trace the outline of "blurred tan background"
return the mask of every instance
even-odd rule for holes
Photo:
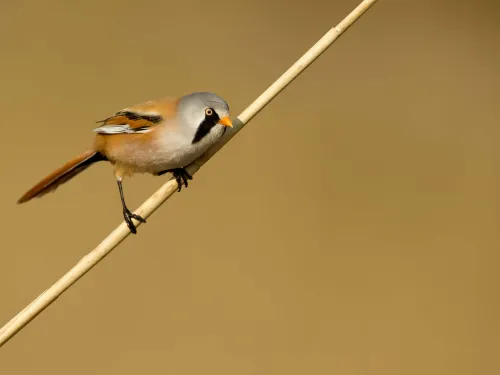
[[[443,374],[500,373],[499,272],[500,176],[499,125],[500,7],[498,2],[380,1],[309,69],[262,112],[196,176],[194,182],[155,213],[145,225],[0,350],[1,374]],[[18,207],[15,200],[39,179],[90,144],[94,122],[126,106],[157,97],[210,89],[227,99],[235,117],[334,24],[339,23],[360,1],[186,1],[4,1],[0,19],[1,56],[2,150],[0,321],[2,325],[75,264],[122,220],[119,196],[109,164],[98,164],[47,197]],[[167,179],[139,176],[126,181],[125,189],[130,207],[135,208]]]

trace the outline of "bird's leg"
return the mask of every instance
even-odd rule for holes
[[[132,233],[136,235],[137,231],[136,227],[132,221],[132,219],[135,219],[143,223],[146,223],[146,220],[140,216],[133,213],[127,207],[125,202],[123,190],[122,183],[121,179],[117,179],[117,183],[119,188],[120,195],[123,209],[123,215],[126,223]]]
[[[183,168],[174,168],[176,169],[171,169],[162,171],[157,173],[158,176],[162,175],[166,173],[171,172],[173,175],[178,185],[178,191],[180,192],[182,188],[182,186],[188,187],[188,180],[192,180],[192,176]]]

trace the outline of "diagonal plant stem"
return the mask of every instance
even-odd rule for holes
[[[191,165],[187,169],[190,174],[194,174],[239,131],[312,63],[341,35],[378,0],[364,0],[345,18],[335,27],[331,29],[244,111],[238,117],[233,123],[233,128],[226,132],[223,138],[215,145],[206,154]],[[69,271],[0,329],[0,347],[2,346],[52,303],[63,293],[96,265],[124,240],[129,236],[130,232],[125,222],[123,222],[104,239],[98,246],[82,259]],[[172,178],[162,186],[138,208],[135,212],[143,217],[147,218],[177,191],[177,182]],[[140,223],[135,221],[137,227]]]

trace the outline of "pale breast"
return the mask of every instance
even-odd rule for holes
[[[224,131],[223,125],[216,125],[205,137],[195,144],[192,143],[193,137],[192,133],[185,134],[177,129],[173,129],[168,127],[157,127],[153,132],[145,134],[139,137],[127,135],[123,135],[121,141],[116,143],[109,155],[116,163],[124,165],[132,169],[137,173],[155,173],[170,169],[186,167],[194,161],[204,153],[220,138]]]
[[[178,132],[173,132],[165,129],[160,136],[155,139],[155,146],[158,157],[158,168],[161,170],[186,167],[198,158],[210,148],[220,138],[224,131],[223,125],[216,125],[205,137],[195,144],[192,143],[193,139],[192,133],[185,134]]]

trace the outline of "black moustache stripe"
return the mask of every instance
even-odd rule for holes
[[[219,120],[218,114],[217,116],[214,111],[214,115],[205,118],[201,123],[198,128],[192,141],[192,144],[195,144],[202,140],[218,122]]]

